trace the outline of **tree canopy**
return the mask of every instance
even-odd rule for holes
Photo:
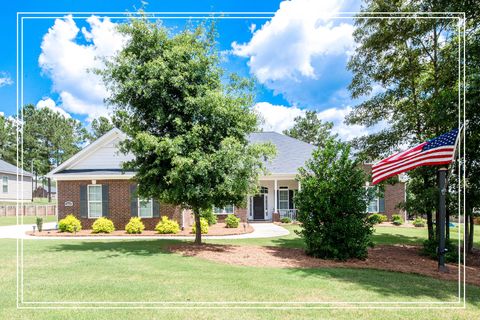
[[[102,116],[101,116],[91,121],[92,140],[96,140],[97,139],[109,131],[114,128],[114,126],[112,122],[109,118]]]
[[[200,225],[200,210],[230,204],[245,205],[247,194],[254,192],[259,174],[263,171],[265,158],[275,152],[272,145],[248,144],[248,135],[257,129],[257,118],[250,108],[252,104],[252,83],[237,76],[226,76],[219,64],[219,57],[216,49],[214,29],[208,30],[203,26],[174,33],[163,25],[150,22],[144,16],[119,26],[119,30],[128,40],[124,48],[106,64],[105,69],[99,70],[110,93],[107,101],[113,106],[115,122],[129,137],[122,146],[122,150],[133,153],[135,159],[125,164],[125,169],[135,170],[139,196],[156,198],[164,202],[192,209],[195,216],[196,225]],[[196,242],[201,243],[200,228],[196,228]]]
[[[338,135],[330,133],[333,126],[333,122],[324,122],[320,119],[315,111],[306,111],[305,116],[298,116],[294,118],[295,123],[293,127],[289,129],[283,131],[284,134],[308,143],[318,146],[324,146],[327,140],[331,138],[336,138]]]

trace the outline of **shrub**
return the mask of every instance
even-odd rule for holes
[[[179,224],[175,221],[174,220],[170,220],[167,216],[162,216],[161,220],[158,223],[155,228],[156,231],[161,234],[175,234],[179,232],[180,230]]]
[[[403,220],[401,216],[397,214],[393,214],[395,215],[392,215],[392,222],[393,224],[399,226],[397,225],[401,225],[403,224]]]
[[[366,210],[368,198],[365,186],[366,177],[359,164],[351,155],[349,145],[333,139],[328,139],[323,148],[318,148],[313,151],[312,158],[306,163],[306,167],[299,169],[299,177],[302,187],[295,198],[295,204],[298,211],[297,219],[301,224],[301,231],[297,232],[304,240],[307,254],[313,257],[344,260],[351,258],[365,259],[368,254],[368,247],[374,246],[371,237],[373,231],[372,224],[367,220],[368,214]]]
[[[424,227],[426,223],[425,219],[421,218],[422,217],[418,217],[413,221],[413,225],[416,227]]]
[[[204,218],[201,217],[200,219],[200,223],[201,233],[203,234],[207,234],[209,229],[208,221]],[[194,223],[192,227],[192,233],[196,233],[196,223]],[[228,217],[227,218],[228,220]]]
[[[283,223],[290,223],[293,221],[288,217],[284,217],[280,219],[280,222]]]
[[[69,232],[71,233],[80,231],[82,228],[80,221],[74,216],[72,215],[67,215],[65,218],[60,220],[58,224],[58,227],[61,232]]]
[[[225,220],[226,226],[228,228],[237,228],[241,219],[236,217],[235,215],[231,214],[227,215],[227,216]]]
[[[41,232],[43,229],[43,218],[41,217],[36,217],[36,225],[39,232]]]
[[[140,217],[132,217],[128,223],[125,227],[125,231],[129,234],[141,234],[145,228],[145,227]]]
[[[369,216],[368,217],[369,222],[372,224],[378,224],[384,222],[386,222],[388,219],[386,215],[383,215],[378,213],[374,213]]]
[[[102,217],[101,217],[97,219],[96,219],[92,226],[92,233],[110,233],[116,230],[112,221],[106,218]]]
[[[436,238],[431,240],[425,240],[423,243],[423,247],[421,251],[421,255],[427,256],[433,259],[438,259],[438,241]],[[446,239],[445,242],[446,253],[445,254],[445,262],[458,262],[458,252],[457,248],[454,244],[450,239]]]
[[[217,223],[217,216],[213,213],[213,209],[211,208],[204,210],[206,209],[201,210],[200,215],[202,217],[206,219],[209,225],[209,226],[213,225]]]

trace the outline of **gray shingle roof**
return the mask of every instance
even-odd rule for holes
[[[310,158],[315,146],[291,137],[274,132],[257,132],[250,134],[249,139],[250,143],[257,143],[270,142],[276,146],[277,152],[276,157],[268,162],[266,166],[270,174],[297,174],[299,168],[304,166],[306,161]]]
[[[17,168],[16,166],[5,161],[1,159],[0,160],[0,173],[4,173],[15,174],[17,173]],[[19,169],[19,174],[23,173],[24,176],[32,176],[32,174],[31,173],[21,169]]]

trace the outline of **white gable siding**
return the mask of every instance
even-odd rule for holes
[[[21,201],[32,201],[32,177],[27,176],[23,176],[23,181],[20,175],[17,182],[17,178],[16,174],[6,173],[0,172],[0,201],[17,201],[17,197]],[[7,192],[3,192],[3,177],[8,177],[8,185]],[[18,194],[16,193],[18,189]]]
[[[121,169],[121,163],[129,160],[133,159],[133,155],[129,154],[125,155],[118,150],[118,143],[122,140],[117,136],[111,141],[100,146],[96,149],[89,153],[67,168],[70,169]]]

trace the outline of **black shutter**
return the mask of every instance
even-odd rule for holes
[[[279,196],[280,198],[279,194],[279,190],[275,191],[277,192],[277,202],[276,200],[277,204],[277,212],[279,212]]]
[[[379,198],[379,208],[378,208],[380,213],[384,213],[385,211],[385,199],[382,197],[383,198]]]
[[[88,218],[88,205],[87,200],[87,186],[85,185],[81,185],[80,188],[80,217],[83,218]]]
[[[294,192],[293,190],[289,190],[289,209],[293,209],[293,204]]]
[[[109,186],[107,185],[102,185],[102,216],[104,217],[108,217],[109,215]]]
[[[137,217],[138,215],[138,198],[136,192],[137,186],[136,184],[132,184],[131,186],[130,184],[130,189],[131,207],[131,216],[133,217]]]
[[[160,217],[160,203],[156,200],[155,199],[151,202],[153,202],[153,217]]]

